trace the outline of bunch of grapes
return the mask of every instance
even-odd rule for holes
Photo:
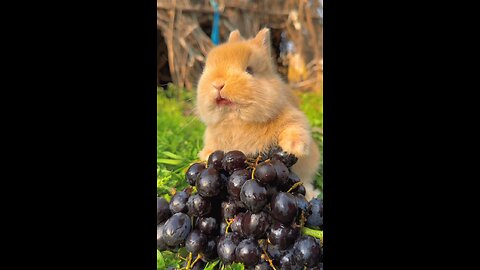
[[[297,158],[278,147],[273,148],[255,157],[248,157],[240,151],[215,151],[209,157],[207,163],[194,163],[188,169],[185,177],[190,186],[184,190],[175,193],[169,203],[162,197],[157,198],[157,247],[160,251],[167,250],[175,251],[184,246],[188,252],[188,256],[185,260],[185,270],[202,269],[206,262],[220,259],[223,264],[242,263],[246,269],[290,269],[294,270],[315,269],[323,269],[323,244],[321,240],[323,236],[323,201],[315,198],[310,201],[305,200],[305,189],[299,177],[289,169],[297,162]]]

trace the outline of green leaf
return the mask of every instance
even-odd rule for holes
[[[158,159],[157,157],[157,163],[173,165],[178,165],[182,163],[184,161],[182,160],[166,159]]]
[[[178,155],[168,151],[162,151],[161,153],[170,158],[180,160],[184,159],[184,158]]]
[[[225,267],[225,270],[244,270],[244,265],[241,263],[234,263]]]
[[[205,270],[213,270],[216,265],[221,261],[219,260],[217,260],[213,262],[208,262],[204,269]]]
[[[165,261],[163,257],[161,252],[157,249],[157,269],[166,269],[165,265]]]

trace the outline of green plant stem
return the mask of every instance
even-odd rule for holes
[[[304,226],[301,230],[301,231],[304,235],[308,235],[316,238],[321,240],[323,244],[323,231],[321,230],[317,230],[305,227]]]

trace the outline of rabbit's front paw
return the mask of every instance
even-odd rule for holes
[[[309,147],[308,142],[301,134],[298,134],[294,132],[291,132],[284,134],[282,138],[279,142],[280,146],[285,151],[296,156],[297,157],[302,157],[308,155],[309,151]]]
[[[199,152],[198,157],[203,161],[207,161],[208,159],[208,158],[213,151],[209,149],[205,148]]]

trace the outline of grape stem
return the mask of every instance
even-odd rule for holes
[[[193,253],[189,252],[187,262],[186,268],[184,269],[189,270],[190,270],[191,266],[192,254]]]
[[[193,268],[193,267],[197,261],[201,259],[202,257],[199,253],[196,258],[192,263],[190,266]]]
[[[228,230],[231,224],[233,223],[234,219],[225,219],[227,225],[225,230],[225,234],[228,234]]]
[[[317,230],[306,227],[303,227],[301,230],[301,232],[305,235],[311,236],[321,240],[321,241],[323,245],[323,231],[321,230]]]
[[[254,179],[254,174],[256,169],[256,165],[257,166],[259,161],[261,157],[262,156],[258,155],[255,161],[255,165],[252,170],[251,179]]]
[[[287,192],[287,193],[291,193],[290,192],[298,187],[304,183],[301,181],[300,181],[292,185],[292,186]]]
[[[262,247],[262,249],[266,258],[265,260],[267,261],[272,268],[273,270],[277,270],[274,265],[272,260],[268,255],[268,254],[265,249],[265,248]]]

